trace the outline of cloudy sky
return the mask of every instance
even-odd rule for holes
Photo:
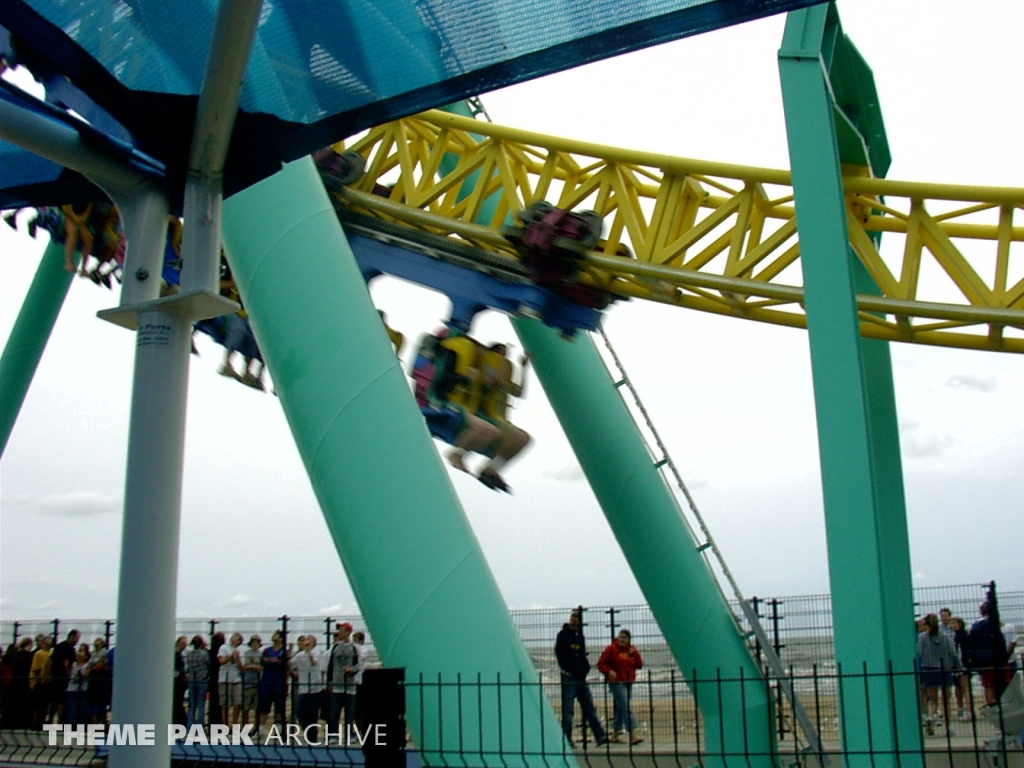
[[[826,591],[828,582],[807,336],[803,332],[634,302],[616,305],[605,325],[745,594],[769,596]],[[112,617],[116,603],[120,518],[133,351],[133,335],[94,318],[96,311],[114,305],[115,295],[84,281],[75,281],[0,466],[0,615],[3,619]],[[340,613],[358,610],[275,399],[216,375],[221,353],[202,338],[191,368],[182,522],[179,615],[196,616]],[[1024,361],[1019,356],[892,345],[915,579],[918,586],[996,580],[1006,588],[1021,588],[1024,564],[1019,507],[1022,491]],[[780,167],[788,166],[776,61],[783,25],[781,17],[660,47],[484,97],[495,122],[613,145],[716,160]],[[1024,8],[992,1],[970,8],[944,0],[923,4],[902,1],[860,0],[839,4],[845,29],[874,70],[893,156],[889,178],[1015,186],[1024,180],[1018,86]],[[506,472],[515,495],[494,494],[464,474],[451,477],[510,607],[635,603],[643,600],[539,386],[532,379],[513,419],[536,437],[535,446]],[[42,245],[0,226],[0,337],[5,340],[34,271]],[[383,278],[373,285],[374,300],[409,339],[437,326],[448,310],[445,298]],[[514,339],[507,319],[489,312],[473,328],[482,340]]]

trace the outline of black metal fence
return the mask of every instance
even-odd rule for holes
[[[750,599],[788,674],[782,681],[766,673],[773,705],[773,733],[783,754],[802,755],[793,713],[782,693],[783,685],[792,686],[807,710],[828,751],[838,750],[842,739],[842,682],[864,672],[848,673],[837,668],[833,654],[831,605],[828,594]],[[648,605],[583,607],[585,630],[594,658],[621,628],[628,628],[646,663],[633,690],[635,712],[644,747],[602,746],[605,755],[645,755],[645,761],[666,755],[699,759],[708,755],[708,746],[700,735],[704,725],[691,687],[684,681]],[[936,750],[957,755],[957,768],[962,768],[965,753],[1006,767],[992,756],[991,742],[999,736],[998,728],[973,705],[984,697],[977,675],[960,690],[960,700],[951,697],[951,716],[933,720],[923,743],[931,763]],[[359,616],[285,616],[214,619],[179,619],[176,633],[186,636],[241,633],[245,641],[258,634],[265,644],[276,630],[283,633],[286,644],[300,635],[315,635],[325,649],[336,625],[345,620],[359,627],[362,623]],[[560,718],[559,673],[553,650],[554,639],[571,608],[512,610],[512,616],[542,681],[539,690]],[[102,647],[116,647],[116,623],[111,620],[53,620],[45,621],[5,621],[0,624],[0,636],[11,642],[41,634],[61,640],[72,627],[82,632],[82,641]],[[948,608],[968,625],[976,618],[988,585],[957,585],[915,589],[915,612],[918,616]],[[0,736],[1,759],[13,748],[26,761],[26,755],[50,754],[49,748],[41,749],[39,732],[17,730]],[[999,592],[1000,615],[1004,622],[1024,629],[1024,591]],[[611,723],[613,706],[610,694],[595,672],[590,681],[600,716]],[[407,695],[420,697],[441,692],[429,690],[437,681],[407,681]],[[369,632],[362,656],[371,668],[379,663]],[[593,738],[577,732],[575,738],[587,753],[594,753]],[[459,681],[464,694],[476,686],[476,697],[484,696],[483,683]],[[76,760],[74,750],[54,753],[60,760]],[[295,712],[295,691],[290,691],[288,718]],[[254,723],[255,713],[247,709],[241,721]],[[1,689],[9,699],[10,680]],[[7,720],[7,728],[26,724]],[[752,639],[754,653],[761,651]]]
[[[687,682],[672,672],[663,678],[647,675],[632,685],[630,704],[636,728],[619,741],[605,741],[585,725],[578,706],[573,713],[572,747],[560,731],[562,687],[560,680],[510,681],[484,675],[471,680],[406,679],[403,690],[410,734],[411,765],[494,766],[571,764],[570,753],[582,765],[717,766],[757,768],[782,765],[833,766],[907,766],[998,768],[1019,765],[1024,758],[1020,738],[1024,725],[1024,687],[1018,672],[998,703],[984,708],[980,699],[967,701],[973,715],[960,720],[952,706],[944,710],[941,701],[934,719],[921,709],[916,673],[853,671],[822,672],[815,667],[808,673],[793,673],[782,679],[754,680],[717,675],[702,679],[691,673]],[[363,762],[349,745],[325,742],[322,719],[319,728],[252,732],[253,744],[217,750],[201,744],[175,746],[176,764],[192,766],[215,764],[295,765],[350,765]],[[87,764],[103,752],[82,744],[65,745],[63,732],[55,732],[52,745],[47,732],[0,730],[0,764]],[[805,707],[821,740],[816,749],[796,726],[793,711],[786,701],[775,701],[776,711],[749,706],[780,686],[791,686]],[[873,711],[876,722],[899,721],[896,736],[885,737],[882,728],[855,736],[846,732],[844,713],[857,719]],[[594,682],[590,686],[603,728],[611,735],[614,704],[606,684]],[[899,715],[892,713],[904,692]]]
[[[785,666],[800,672],[809,672],[813,665],[824,671],[834,670],[831,601],[827,593],[769,598],[749,598]],[[585,633],[592,650],[598,652],[624,627],[631,631],[633,643],[644,655],[645,665],[652,670],[678,670],[654,616],[647,605],[583,607]],[[335,624],[346,621],[358,628],[365,625],[358,615],[285,617],[187,618],[177,620],[177,634],[186,636],[241,633],[246,641],[255,633],[266,643],[275,630],[282,631],[286,639],[309,633],[317,637],[321,648],[328,647]],[[572,608],[520,609],[511,611],[511,616],[539,672],[550,678],[558,672],[553,653],[554,639]],[[53,620],[0,621],[0,638],[5,646],[22,638],[42,634],[61,640],[72,627],[82,631],[82,642],[92,643],[99,637],[108,648],[116,644],[116,623],[112,620]],[[976,618],[988,585],[968,584],[914,589],[915,611],[920,617],[947,607],[969,627]],[[1024,590],[998,591],[1001,618],[1005,623],[1024,629]],[[366,630],[366,647],[371,664],[377,660],[372,635]],[[747,630],[738,606],[734,604],[732,610]],[[908,633],[912,620],[908,615]]]
[[[825,670],[834,669],[833,625],[830,595],[816,594],[763,599],[755,597],[750,600],[784,665],[806,673],[814,665]],[[963,584],[914,589],[915,616],[919,617],[948,608],[954,617],[962,618],[967,628],[979,618],[979,606],[986,598],[987,584]],[[998,591],[1000,616],[1003,622],[1016,628],[1024,629],[1024,591],[1020,590]],[[732,605],[734,614],[741,615],[737,605]],[[908,617],[908,634],[910,630],[912,617]]]

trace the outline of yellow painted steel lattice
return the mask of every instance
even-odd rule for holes
[[[605,239],[586,259],[586,280],[615,294],[782,325],[804,327],[802,277],[790,172],[718,163],[612,148],[540,135],[435,111],[377,127],[348,147],[366,158],[366,175],[337,196],[351,209],[514,257],[515,253],[499,232],[512,214],[541,199],[563,209],[595,210],[605,221]],[[1014,212],[1024,206],[1024,189],[958,186],[867,178],[862,168],[844,168],[850,246],[879,288],[879,294],[857,297],[863,336],[944,346],[1024,352],[1024,262],[1011,260],[1011,246],[1024,240],[1024,227],[1014,225]],[[486,200],[498,200],[490,226],[478,223]],[[881,251],[875,244],[880,233],[886,233]]]

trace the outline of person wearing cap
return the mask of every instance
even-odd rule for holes
[[[344,725],[347,733],[347,726],[354,722],[356,687],[355,675],[358,670],[359,656],[357,648],[350,640],[353,627],[349,622],[338,623],[334,639],[334,643],[329,653],[326,665],[326,688],[328,692],[328,715],[326,719],[328,731],[338,726],[344,712]]]
[[[230,636],[230,641],[219,648],[217,656],[218,666],[218,679],[220,698],[224,723],[230,726],[234,724],[241,724],[241,712],[242,708],[241,693],[241,672],[242,654],[245,650],[242,646],[243,638],[242,633],[235,632]]]

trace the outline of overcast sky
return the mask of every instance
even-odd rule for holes
[[[610,309],[605,325],[744,592],[764,596],[826,591],[828,580],[807,337],[804,332],[632,301]],[[116,302],[116,295],[76,279],[0,466],[0,615],[4,619],[109,617],[115,613],[122,495],[134,336],[94,317]],[[355,612],[355,603],[276,400],[216,375],[221,352],[199,336],[200,357],[191,362],[178,602],[182,617]],[[893,344],[894,361],[915,585],[997,581],[1005,588],[1022,588],[1021,536],[1024,363],[1022,357]],[[484,97],[495,122],[602,143],[699,158],[776,167],[788,167],[776,58],[785,19],[778,17],[652,49]],[[927,3],[873,0],[840,3],[843,26],[874,70],[893,157],[889,178],[1014,186],[1022,184],[1020,82],[1024,10],[1012,3]],[[540,388],[532,378],[512,418],[536,437],[535,446],[505,473],[515,495],[493,494],[469,476],[453,473],[452,479],[510,607],[635,603],[643,600]],[[5,340],[35,269],[42,244],[0,225],[0,338]],[[375,300],[408,339],[435,328],[448,312],[446,298],[383,278],[372,286]],[[515,339],[506,318],[489,312],[479,318],[473,332],[484,341]]]

